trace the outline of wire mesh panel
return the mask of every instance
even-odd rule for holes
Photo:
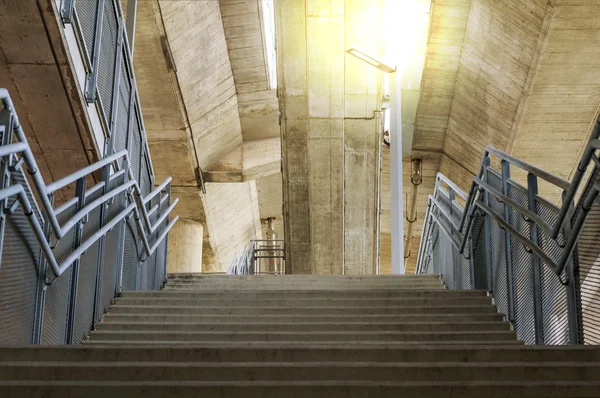
[[[102,278],[102,288],[100,302],[101,307],[99,312],[105,312],[110,305],[114,296],[116,289],[118,264],[121,261],[123,246],[121,242],[121,228],[122,222],[120,222],[107,234],[104,246]],[[115,197],[114,201],[109,206],[107,210],[107,222],[113,220],[126,206],[126,200],[125,193],[121,193]],[[111,190],[122,184],[124,179],[123,175],[111,180]]]
[[[433,272],[431,273],[437,274],[441,274],[442,270],[441,269],[441,246],[439,236],[439,228],[436,223],[432,227],[432,261],[433,267],[432,265]]]
[[[141,158],[143,149],[141,133],[139,120],[137,112],[134,112],[133,125],[133,129],[131,138],[132,140],[132,145],[130,145],[130,155],[131,167],[135,179],[140,180],[140,170]]]
[[[508,294],[507,269],[505,243],[505,233],[495,221],[490,221],[490,241],[491,265],[493,292],[493,296],[500,312],[508,316]],[[491,200],[490,205],[495,212],[499,212],[503,211],[503,206],[494,200]]]
[[[102,31],[100,53],[98,67],[98,78],[97,82],[98,92],[101,102],[106,122],[110,120],[114,83],[115,62],[117,49],[118,29],[117,16],[113,1],[109,0],[104,2],[103,12]]]
[[[70,290],[71,288],[71,278],[72,268],[68,268],[70,269],[58,278],[54,278],[51,271],[48,279],[51,284],[47,289],[46,294],[44,313],[44,322],[42,336],[42,344],[64,344],[66,340],[66,332]],[[76,225],[64,235],[57,243],[53,251],[58,262],[62,264],[67,257],[72,253],[76,228]],[[75,202],[71,206],[63,210],[57,217],[59,224],[64,225],[78,210]]]
[[[565,344],[569,344],[568,312],[567,290],[561,281],[567,281],[564,271],[560,279],[549,265],[542,261],[540,262],[541,272],[542,310],[544,343],[550,345]],[[543,250],[554,262],[558,262],[563,250],[565,240],[562,230],[556,240],[552,239],[543,231],[539,231],[539,245]],[[540,198],[536,198],[536,203],[538,214],[544,221],[550,225],[554,225],[557,221],[559,211],[557,207]]]
[[[148,195],[152,190],[152,183],[149,166],[147,162],[147,154],[145,150],[142,159],[142,167],[140,173],[140,188],[144,196]],[[149,210],[150,203],[147,204]]]
[[[75,322],[75,331],[73,341],[77,343],[84,340],[93,326],[94,320],[94,311],[96,287],[99,259],[99,241],[96,241],[81,257],[80,262],[77,292]],[[90,238],[100,227],[100,218],[101,208],[99,207],[90,212],[88,219],[83,228],[83,242]],[[93,201],[103,194],[101,189],[91,194],[86,196],[86,203]]]
[[[470,261],[468,257],[460,253],[458,249],[454,247],[455,257],[457,264],[458,276],[461,278],[457,281],[458,283],[458,289],[466,290],[471,289],[471,269]]]
[[[138,249],[137,238],[137,230],[134,221],[131,219],[127,221],[125,232],[125,244],[124,249],[122,286],[123,290],[135,290],[137,286],[137,279],[140,255],[140,250]]]
[[[37,269],[40,265],[40,248],[29,222],[20,205],[15,212],[7,217],[5,228],[3,248],[0,270],[0,344],[27,344],[32,342],[33,337],[37,288]]]
[[[476,215],[473,221],[471,233],[472,237],[471,241],[473,261],[474,287],[476,289],[489,290],[488,281],[487,251],[486,240],[486,234],[485,230],[486,220],[484,216]]]
[[[453,248],[450,239],[444,232],[440,230],[439,234],[440,248],[440,261],[441,277],[447,287],[453,289],[454,287],[454,281],[455,273],[454,275],[453,252]]]
[[[578,244],[579,282],[580,288],[582,316],[582,325],[584,340],[585,344],[589,344],[596,345],[600,344],[600,246],[600,206],[596,202],[589,213]]]
[[[527,344],[535,344],[536,340],[535,319],[534,284],[534,278],[531,254],[527,252],[524,246],[513,237],[511,235],[510,242],[513,272],[513,283],[515,314],[515,329],[520,339]],[[529,223],[525,221],[521,213],[512,207],[509,210],[509,222],[511,226],[525,237],[530,237],[530,227]],[[521,187],[509,183],[508,188],[508,196],[522,206],[528,208],[529,197],[527,192]]]
[[[120,70],[120,82],[118,98],[117,113],[117,118],[114,130],[111,132],[114,145],[114,151],[118,152],[127,148],[128,130],[130,115],[131,85],[129,79],[129,75],[127,65],[125,61],[125,57],[123,57]],[[121,160],[119,160],[119,165],[121,164]]]
[[[92,59],[97,11],[99,0],[84,0],[75,2],[75,13],[82,33],[85,50],[89,59]]]

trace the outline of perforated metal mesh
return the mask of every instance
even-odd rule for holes
[[[74,342],[80,342],[84,340],[93,326],[94,320],[94,306],[99,259],[99,241],[96,241],[82,256],[80,260],[79,274],[77,290],[75,325]],[[100,227],[100,218],[101,208],[99,207],[90,212],[88,219],[83,228],[83,243],[92,236]],[[102,191],[99,190],[90,195],[86,196],[86,203],[93,201],[102,195]]]
[[[4,243],[2,255],[2,264],[0,268],[0,344],[27,344],[32,342],[35,313],[35,307],[37,292],[37,274],[36,270],[39,266],[40,248],[28,220],[20,205],[15,213],[7,217],[4,236]]]
[[[579,240],[578,247],[579,283],[581,295],[582,321],[582,330],[585,344],[589,344],[596,345],[600,344],[600,246],[600,206],[596,202],[590,211]]]
[[[458,276],[460,276],[460,280],[458,286],[459,290],[460,289],[466,290],[471,289],[471,267],[469,258],[462,254],[460,254],[459,250],[454,248],[458,272]]]
[[[549,345],[568,344],[569,340],[567,291],[565,286],[560,282],[567,280],[564,273],[560,279],[550,267],[550,265],[540,261],[541,276],[542,311],[544,343]],[[545,232],[540,230],[538,234],[539,236],[539,247],[557,264],[563,251],[565,240],[562,230],[556,240],[550,238]],[[554,205],[540,198],[536,198],[536,203],[538,215],[547,223],[552,226],[556,224],[558,217],[559,209]]]
[[[137,238],[137,231],[134,220],[130,218],[127,222],[125,230],[125,242],[123,264],[123,272],[122,286],[123,290],[135,290],[137,285],[137,279],[140,255],[140,251],[136,242]]]
[[[486,246],[485,225],[485,218],[482,216],[476,215],[473,221],[472,228],[472,241],[471,239],[474,273],[474,285],[475,289],[489,290],[488,283],[487,252]]]
[[[94,37],[98,2],[90,0],[75,1],[75,13],[81,29],[85,46],[85,49],[90,60],[92,59],[93,48],[94,44]]]
[[[113,93],[116,52],[117,50],[118,28],[116,13],[113,1],[104,1],[102,28],[102,33],[99,62],[98,67],[98,78],[97,82],[98,92],[102,105],[106,121],[110,122]]]
[[[128,78],[128,69],[125,61],[122,61],[120,71],[121,74],[118,98],[117,119],[114,131],[112,132],[114,141],[114,151],[118,152],[127,148],[127,143],[129,119],[129,115],[131,92],[131,85]],[[121,164],[121,160],[119,160],[119,165]]]
[[[140,180],[140,165],[143,147],[141,137],[141,133],[138,115],[135,111],[133,120],[132,143],[130,147],[130,154],[131,166],[133,173],[135,179]]]
[[[432,227],[432,266],[433,272],[431,273],[437,274],[441,274],[441,246],[439,238],[439,228],[436,223]]]
[[[505,233],[495,221],[490,221],[490,241],[491,245],[490,249],[491,255],[491,266],[493,290],[493,295],[499,310],[504,314],[508,314],[508,292],[507,269],[505,242]],[[490,202],[490,206],[495,213],[502,214],[504,208],[502,204],[493,199]]]
[[[42,337],[42,344],[64,344],[66,337],[66,331],[72,268],[55,280],[51,272],[49,278],[52,284],[47,288],[46,295],[44,323]],[[65,234],[57,243],[53,251],[57,261],[61,264],[73,250],[75,232],[77,225]],[[56,216],[61,226],[76,213],[76,204],[74,204]]]
[[[122,248],[121,237],[121,223],[119,223],[106,235],[104,247],[103,261],[102,288],[100,303],[101,307],[100,312],[104,313],[108,308],[111,303],[115,293],[118,274],[117,276],[118,265],[121,260],[121,252]],[[107,222],[113,220],[125,207],[125,192],[116,196],[112,204],[108,207],[107,218]],[[123,177],[115,178],[111,183],[111,189],[115,188],[123,183]]]
[[[147,155],[145,151],[142,160],[142,168],[140,172],[141,173],[140,182],[140,188],[144,196],[148,195],[152,190],[152,183],[149,168],[147,161]],[[147,207],[150,208],[150,203],[148,203]]]
[[[510,244],[513,272],[513,285],[515,312],[515,329],[520,339],[527,344],[535,344],[535,320],[534,297],[534,280],[531,255],[520,242],[511,236],[510,240]],[[509,208],[509,224],[524,236],[529,238],[530,234],[530,224],[524,220],[520,212],[511,207]],[[528,208],[529,197],[527,191],[513,184],[508,184],[508,196],[515,201],[524,207]]]

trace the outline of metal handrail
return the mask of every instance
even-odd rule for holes
[[[588,166],[593,159],[595,151],[600,148],[600,117],[596,120],[584,152],[579,162],[572,180],[570,183],[565,180],[553,175],[530,164],[514,157],[489,145],[485,150],[479,173],[477,177],[482,179],[485,168],[490,163],[486,161],[486,157],[489,161],[489,155],[493,155],[508,163],[517,167],[524,171],[544,180],[557,187],[563,189],[563,199],[555,225],[552,228],[550,236],[555,240],[564,226],[569,211],[573,206],[576,194],[581,185]],[[469,206],[472,202],[475,191],[478,185],[474,180],[468,193],[467,206]],[[465,212],[461,221],[461,231],[466,220],[467,211]]]
[[[40,173],[39,169],[13,106],[10,95],[6,89],[0,88],[0,100],[13,119],[13,129],[20,143],[0,146],[0,157],[13,156],[20,153],[28,168],[37,192],[54,233],[58,241],[94,210],[111,200],[119,194],[132,190],[138,199],[133,201],[127,208],[84,242],[68,257],[59,265],[36,217],[32,217],[33,213],[32,206],[22,185],[13,185],[0,191],[0,201],[13,196],[17,197],[25,212],[54,274],[59,277],[91,246],[123,219],[134,212],[146,256],[150,257],[168,233],[178,219],[178,215],[171,220],[157,241],[151,247],[147,239],[168,216],[178,202],[177,198],[153,225],[151,222],[145,204],[151,201],[170,185],[171,177],[167,179],[144,198],[138,183],[134,178],[130,180],[88,203],[61,226],[56,215],[68,207],[54,209],[49,198],[53,193],[62,188],[87,177],[91,173],[115,164],[115,160],[122,159],[125,168],[114,173],[119,175],[126,170],[130,178],[134,175],[130,167],[127,150],[123,150],[94,163],[52,183],[46,185]],[[99,182],[92,190],[100,189],[104,186],[105,182]],[[71,206],[78,198],[73,198],[63,206]],[[139,213],[143,215],[145,226],[140,222]]]
[[[479,174],[474,177],[458,229],[462,237],[460,248],[461,254],[465,250],[473,216],[474,209],[479,208],[487,212],[477,200],[480,191],[485,191],[494,199],[515,209],[530,221],[533,222],[553,239],[557,239],[560,232],[563,228],[569,211],[573,206],[574,196],[569,192],[577,192],[582,182],[582,178],[576,178],[570,183],[492,147],[487,147]],[[490,153],[511,164],[562,189],[564,199],[554,226],[551,226],[529,209],[517,203],[506,195],[491,186],[482,180],[484,174],[489,167],[489,157]],[[595,138],[600,134],[600,118],[586,147],[586,151],[577,169],[583,173],[592,159],[595,150],[600,148],[600,140]],[[552,261],[548,262],[555,273],[560,276],[572,253],[563,253],[558,262]],[[575,245],[576,237],[579,231],[574,229],[571,235],[575,234],[575,238],[569,236],[567,245],[572,249]],[[453,182],[439,172],[437,179],[442,180],[447,184]],[[460,195],[461,190],[453,184],[452,189],[458,188],[455,192]],[[538,249],[527,247],[542,256]],[[587,198],[580,198],[580,207],[584,202]],[[592,189],[591,194],[598,194],[598,190]],[[465,230],[465,222],[469,217],[469,223]],[[586,156],[591,147],[590,157]],[[595,196],[589,200],[593,202]],[[580,220],[582,226],[584,220]],[[580,165],[586,164],[585,168]]]
[[[600,172],[600,158],[595,151],[600,148],[600,140],[596,138],[600,130],[597,123],[578,168],[581,174],[593,159],[593,171],[586,181],[579,177],[569,183],[489,146],[484,154],[479,174],[474,176],[464,208],[456,201],[455,194],[464,198],[462,191],[442,173],[437,174],[435,191],[429,198],[418,255],[416,273],[438,272],[448,286],[455,289],[487,289],[495,300],[503,303],[502,310],[510,322],[515,322],[515,329],[526,336],[529,343],[542,344],[557,341],[556,335],[567,336],[571,345],[585,341],[581,333],[581,294],[574,252],[588,215],[600,194],[600,183],[596,180]],[[538,177],[563,190],[563,204],[559,207],[542,198],[538,192]],[[520,185],[510,178],[510,165],[528,172],[527,187]],[[567,323],[553,322],[551,307],[556,300],[560,300]],[[490,155],[501,158],[502,172],[497,171],[490,166]],[[533,306],[534,337],[524,317],[531,316],[527,306]],[[585,183],[585,188],[576,203],[570,192],[579,190]],[[544,267],[556,275],[556,279],[550,279]],[[523,297],[532,297],[532,302],[523,304]],[[544,329],[551,324],[552,331],[545,335]],[[462,212],[461,220],[458,224],[455,217]],[[440,182],[450,189],[447,193]],[[474,258],[476,249],[479,257]],[[475,236],[474,225],[478,228]],[[532,267],[525,271],[523,267]]]

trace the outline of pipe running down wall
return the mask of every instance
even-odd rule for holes
[[[412,160],[411,184],[412,184],[410,197],[407,203],[406,215],[407,227],[407,231],[404,240],[404,266],[406,270],[408,264],[408,260],[411,254],[410,251],[411,244],[414,234],[417,218],[417,205],[421,183],[422,183],[422,159],[416,158]]]

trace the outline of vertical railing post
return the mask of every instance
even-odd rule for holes
[[[487,289],[494,297],[494,290],[495,290],[493,274],[493,263],[491,235],[491,218],[486,214],[484,224],[484,231],[486,260],[487,276]],[[483,176],[485,184],[489,184],[489,173],[490,161],[489,154],[486,154],[483,160]],[[484,203],[489,209],[490,203],[490,195],[488,191],[484,191]]]
[[[469,260],[470,282],[470,286],[471,290],[475,290],[475,272],[474,268],[475,268],[473,253],[473,237],[469,230],[465,232],[470,234],[469,235],[468,240],[467,246],[468,244]]]
[[[505,247],[506,269],[507,286],[508,300],[507,299],[509,321],[513,323],[515,319],[514,296],[514,286],[512,262],[512,253],[510,232],[506,231],[506,229],[504,234],[505,240]],[[510,177],[510,163],[504,160],[501,161],[502,177],[502,191],[505,196],[509,196],[508,191],[508,180]],[[504,210],[504,220],[510,224],[509,205],[505,202],[503,206]]]
[[[577,304],[579,300],[577,298],[577,287],[574,269],[573,254],[569,258],[564,269],[567,282],[566,290],[567,298],[568,334],[570,344],[583,344],[582,338],[579,335],[579,331],[580,309]],[[566,242],[571,233],[571,222],[574,212],[573,206],[571,205],[567,212],[567,220],[563,225],[563,241]],[[563,192],[563,204],[564,202],[566,192]]]
[[[125,247],[125,238],[127,218],[124,218],[119,224],[119,240],[118,238],[119,246],[117,252],[117,271],[116,269],[117,280],[115,286],[115,297],[119,296],[122,290],[123,270],[124,255]],[[125,209],[127,205],[127,194],[123,193],[120,201]],[[122,169],[127,170],[129,166],[127,160],[123,160],[122,165]],[[129,179],[127,171],[123,175],[123,184],[127,183]]]
[[[87,76],[85,88],[85,96],[88,103],[92,103],[96,100],[97,92],[97,82],[100,56],[101,40],[103,25],[104,6],[105,0],[97,0],[97,4],[95,24],[93,45],[91,61],[91,70]]]
[[[117,120],[119,100],[119,95],[121,80],[121,66],[123,54],[123,37],[124,31],[123,22],[118,23],[118,30],[117,43],[115,53],[115,60],[113,80],[113,93],[110,117],[110,128],[109,135],[113,143],[111,143],[111,148],[114,148],[114,138]],[[105,153],[105,157],[112,154],[112,153]],[[119,17],[120,22],[123,17]]]
[[[42,344],[45,305],[45,302],[48,285],[47,284],[47,279],[48,263],[46,258],[43,254],[40,248],[39,261],[40,266],[38,272],[38,285],[36,307],[36,312],[34,324],[33,344]],[[44,211],[43,218],[44,235],[49,243],[51,232],[50,223],[48,219],[48,216]],[[54,203],[53,194],[51,195],[50,200],[53,205]]]
[[[75,0],[62,0],[61,3],[60,14],[63,24],[70,24],[72,21],[73,16],[73,12]]]
[[[127,26],[127,32],[128,40],[130,48],[130,53],[133,60],[134,45],[135,41],[135,32],[138,0],[127,0],[127,18],[126,22]]]
[[[163,268],[163,285],[166,284],[167,280],[168,272],[168,240],[169,236],[167,235],[164,240],[163,245],[164,243],[164,261],[162,266]],[[167,200],[167,205],[170,205],[171,199],[171,184],[169,183],[166,188],[166,194],[168,195]],[[165,221],[166,225],[168,225],[170,217],[166,217],[168,218]]]
[[[10,109],[4,108],[0,113],[0,132],[2,135],[2,145],[9,145],[12,141],[13,121]],[[4,235],[8,216],[7,212],[9,200],[7,199],[0,201],[0,265],[1,263],[4,244]],[[10,184],[10,161],[8,155],[0,160],[1,161],[0,168],[1,188],[7,188]]]
[[[101,304],[104,262],[104,255],[106,240],[106,235],[103,235],[98,242],[98,249],[96,283],[96,287],[93,316],[93,325],[100,321],[100,318],[102,314]],[[102,195],[103,195],[110,191],[110,185],[111,165],[107,165],[102,168],[102,180],[104,183],[102,190]],[[100,207],[99,224],[99,228],[103,228],[107,221],[108,215],[108,203],[104,202]],[[108,138],[105,142],[105,153],[110,152],[112,138]]]
[[[544,345],[544,339],[542,304],[541,275],[540,259],[533,251],[530,255],[531,260],[533,287],[534,316],[535,334],[535,339],[536,345]],[[528,208],[537,215],[537,205],[538,183],[537,176],[531,173],[528,173]],[[530,219],[529,225],[530,235],[530,239],[533,244],[538,245],[538,240],[539,238],[537,224]]]
[[[78,281],[80,262],[80,258],[79,258],[73,262],[71,278],[71,287],[69,297],[69,302],[67,326],[67,333],[66,344],[74,344],[74,337],[75,321]],[[77,198],[78,198],[77,211],[81,210],[85,205],[86,179],[83,177],[76,181],[76,188],[75,193]],[[81,245],[83,236],[83,220],[80,220],[75,227],[73,251]]]
[[[450,204],[449,207],[450,207],[449,211],[450,219],[449,218],[450,234],[451,236],[448,237],[448,243],[450,244],[451,252],[453,275],[453,286],[454,290],[459,290],[459,281],[462,280],[457,262],[457,251],[452,242],[452,237],[454,234],[454,226],[452,221],[454,214],[454,208],[455,194],[454,190],[450,186],[448,196]]]

